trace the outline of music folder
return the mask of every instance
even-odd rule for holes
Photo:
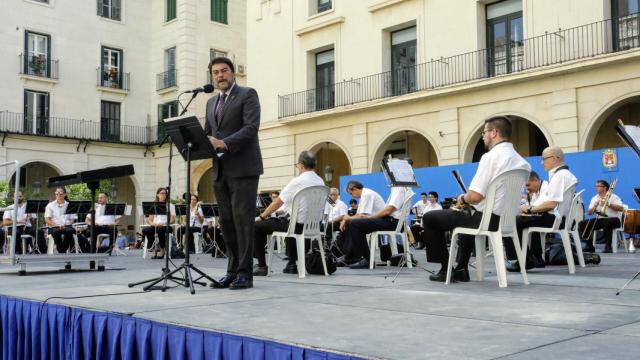
[[[214,204],[204,203],[200,205],[201,209],[202,209],[203,215],[205,218],[218,217],[219,213],[218,204]]]
[[[170,136],[171,140],[185,160],[193,160],[210,159],[216,152],[210,142],[200,123],[196,117],[192,115],[187,115],[170,118],[164,120],[166,134]],[[187,144],[191,142],[190,157],[191,158],[187,159]]]
[[[45,209],[49,202],[48,200],[27,200],[26,203],[26,207],[25,212],[28,213],[36,214],[40,214],[45,212]]]
[[[162,202],[142,202],[142,209],[143,213],[145,216],[154,215],[167,215],[167,208],[166,203]]]
[[[386,174],[391,182],[391,186],[396,187],[419,187],[413,169],[407,160],[391,158],[392,159],[383,158],[382,163],[383,172]]]
[[[103,214],[101,215],[110,216],[124,216],[127,205],[124,203],[114,203],[112,204],[106,204],[103,208]]]
[[[91,210],[91,201],[69,201],[68,204],[65,214],[86,214],[90,212]]]

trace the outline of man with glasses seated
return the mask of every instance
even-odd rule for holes
[[[366,238],[367,234],[377,230],[394,230],[398,220],[391,215],[402,206],[391,209],[397,203],[395,201],[386,206],[382,197],[376,192],[368,188],[358,181],[352,180],[347,183],[346,189],[347,193],[353,197],[360,200],[359,202],[356,214],[352,216],[347,215],[343,216],[340,225],[340,229],[343,233],[343,237],[338,247],[346,254],[338,258],[338,266],[342,266],[347,265],[355,269],[365,268],[369,267],[368,257],[369,249]],[[394,196],[393,187],[390,199],[400,198],[404,199],[404,196]]]
[[[121,220],[121,216],[117,215],[104,215],[105,209],[108,202],[108,194],[104,192],[100,192],[98,196],[98,203],[95,208],[96,215],[94,232],[96,236],[99,234],[109,234],[109,242],[106,247],[100,246],[100,250],[105,249],[111,249],[116,233],[116,229]],[[86,224],[91,225],[91,214],[87,214],[85,221]]]
[[[336,188],[331,188],[329,192],[329,197],[325,205],[324,214],[326,220],[325,231],[325,245],[328,245],[333,238],[333,233],[339,231],[340,223],[345,215],[346,216],[348,211],[347,206],[339,197],[339,190]]]
[[[515,150],[510,140],[512,132],[512,125],[510,120],[503,116],[498,116],[485,121],[482,136],[483,142],[488,152],[481,157],[477,170],[466,193],[458,196],[458,204],[471,206],[472,211],[468,212],[451,209],[430,211],[423,216],[422,224],[424,228],[423,239],[426,245],[427,261],[442,264],[439,273],[428,276],[431,281],[445,282],[449,265],[448,261],[449,255],[445,233],[458,227],[477,228],[480,224],[486,204],[485,197],[493,180],[507,171],[518,169],[523,169],[530,171],[531,167]],[[459,248],[457,263],[452,274],[452,281],[469,282],[468,262],[475,247],[475,236],[461,235],[458,239]],[[496,192],[493,209],[489,223],[489,231],[497,231],[501,217],[504,213],[504,200],[505,196],[503,187],[499,187]]]
[[[561,149],[555,145],[542,150],[542,165],[549,175],[548,185],[542,188],[532,204],[528,205],[521,205],[521,215],[516,217],[516,225],[520,242],[524,241],[522,237],[523,229],[530,227],[551,227],[555,220],[554,209],[561,203],[559,212],[562,217],[562,226],[572,226],[572,224],[564,224],[564,220],[569,212],[573,194],[564,199],[564,192],[570,187],[577,184],[578,180],[570,171],[568,167],[564,162],[564,155]],[[531,247],[528,252],[525,266],[527,270],[536,267],[541,268],[545,267],[544,254],[545,249],[541,247],[540,233],[532,233],[529,243]],[[517,256],[511,238],[505,238],[503,242],[507,259],[512,261],[507,263],[506,270],[519,273],[521,264],[516,260]]]
[[[266,276],[268,272],[265,256],[265,247],[267,243],[267,236],[276,231],[287,231],[290,222],[289,215],[292,210],[294,195],[301,190],[313,186],[320,186],[324,185],[324,181],[315,173],[316,161],[315,155],[309,151],[303,151],[299,156],[296,165],[299,175],[290,181],[281,192],[263,212],[255,219],[254,252],[254,256],[257,260],[258,264],[254,266],[253,276]],[[285,238],[286,254],[288,258],[288,262],[283,272],[289,274],[297,274],[298,272],[296,263],[297,259],[297,247],[295,239],[291,238]],[[295,232],[298,234],[302,232],[307,213],[306,204],[301,203],[298,211]],[[270,216],[282,207],[285,215],[277,217]]]
[[[77,218],[77,214],[65,214],[68,204],[66,197],[67,193],[65,188],[61,187],[55,188],[55,200],[51,202],[46,206],[44,216],[46,224],[49,226],[49,234],[53,237],[58,253],[65,253],[73,246],[75,230],[71,226]]]
[[[597,230],[602,230],[605,241],[605,248],[603,253],[612,253],[612,245],[611,241],[613,230],[621,226],[620,221],[621,213],[624,209],[621,198],[617,195],[612,193],[604,213],[594,219],[587,219],[578,223],[578,232],[582,241],[586,241],[587,245],[584,250],[588,252],[595,252],[595,247],[590,238],[585,238]],[[606,195],[610,187],[609,183],[602,179],[596,181],[595,189],[596,194],[591,200],[588,209],[589,216],[602,209]],[[588,224],[589,231],[584,231]]]
[[[31,246],[33,249],[33,241],[36,237],[36,233],[31,224],[31,219],[35,218],[35,214],[26,214],[26,203],[24,200],[22,192],[18,192],[18,204],[16,216],[16,236],[12,238],[15,245],[15,254],[22,254],[27,249],[22,249],[22,241],[21,236],[24,234],[32,237],[24,243],[27,248]],[[8,234],[12,235],[13,224],[12,219],[15,207],[15,203],[7,208],[3,216],[3,226],[8,227]]]

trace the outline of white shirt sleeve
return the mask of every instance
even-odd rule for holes
[[[374,194],[369,190],[367,189],[363,189],[359,204],[358,205],[357,214],[366,214],[370,215],[372,214],[372,210],[375,198]]]
[[[494,171],[490,168],[491,166],[488,156],[483,156],[480,161],[478,168],[474,176],[468,189],[478,193],[484,197],[485,196],[491,181],[491,176],[493,175]]]

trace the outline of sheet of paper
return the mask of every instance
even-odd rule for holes
[[[414,172],[411,166],[406,160],[394,159],[390,159],[388,162],[389,171],[392,173],[394,178],[396,182],[415,182]]]

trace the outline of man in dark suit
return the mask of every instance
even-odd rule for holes
[[[226,275],[217,283],[210,284],[212,288],[246,289],[252,287],[253,243],[257,192],[259,176],[264,172],[258,138],[258,133],[260,122],[260,106],[257,93],[254,89],[240,86],[235,82],[235,71],[233,63],[228,58],[218,57],[210,61],[209,69],[214,83],[221,93],[208,100],[206,108],[206,120],[205,131],[217,153],[213,155],[212,175],[214,183],[214,191],[219,205],[221,230],[227,247],[228,266]]]

